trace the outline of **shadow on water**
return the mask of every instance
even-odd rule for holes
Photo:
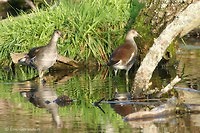
[[[47,84],[40,84],[38,81],[37,72],[28,67],[17,67],[14,76],[12,72],[1,71],[1,80],[0,87],[1,91],[0,96],[0,130],[5,131],[20,131],[25,130],[52,132],[124,132],[165,132],[200,132],[200,126],[199,114],[200,110],[200,102],[199,90],[200,86],[199,75],[200,46],[199,42],[191,45],[188,41],[186,46],[179,42],[180,48],[177,54],[177,61],[179,61],[177,65],[161,67],[156,70],[153,78],[155,82],[154,82],[153,86],[158,87],[166,86],[176,74],[183,75],[183,79],[176,87],[177,92],[172,91],[164,98],[160,98],[148,99],[144,98],[136,99],[132,99],[131,94],[126,90],[130,90],[131,82],[127,87],[125,79],[125,72],[121,71],[118,76],[114,77],[112,70],[105,67],[99,69],[93,68],[81,70],[61,70],[51,69],[50,72],[45,74]],[[170,99],[173,93],[179,95],[177,100]],[[184,100],[183,106],[177,104],[178,100]],[[71,104],[72,99],[76,101]],[[191,88],[196,89],[196,91],[191,89]],[[177,105],[179,109],[177,111]]]

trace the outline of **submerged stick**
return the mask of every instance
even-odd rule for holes
[[[129,114],[126,116],[124,118],[125,121],[131,121],[150,119],[151,117],[151,119],[163,117],[169,115],[174,114],[176,109],[176,106],[178,102],[176,97],[173,97],[169,99],[168,100],[165,104],[161,104],[161,105],[156,107],[149,111],[140,111]]]

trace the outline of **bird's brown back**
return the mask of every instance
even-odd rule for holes
[[[110,63],[112,63],[109,65],[112,65],[116,63],[120,60],[124,61],[122,63],[124,64],[128,62],[131,57],[134,52],[135,56],[134,54],[135,57],[137,53],[137,48],[135,45],[133,48],[133,44],[130,43],[132,42],[126,41],[123,45],[119,46],[112,54],[110,59]]]

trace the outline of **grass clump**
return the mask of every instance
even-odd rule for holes
[[[51,9],[53,8],[39,10],[28,15],[24,13],[20,14],[20,16],[14,18],[12,17],[6,20],[0,21],[0,58],[1,62],[7,59],[12,52],[27,52],[30,48],[47,44],[49,40],[51,35],[55,29],[59,29],[64,33],[64,38],[60,40],[58,45],[59,53],[65,56],[68,56],[77,60],[87,61],[91,58],[95,58],[96,61],[102,64],[108,59],[107,54],[111,52],[113,48],[115,48],[123,38],[123,34],[126,29],[124,29],[127,25],[127,23],[130,18],[130,1],[118,0],[101,0],[97,1],[89,0],[83,0],[79,1],[69,0],[70,1],[61,0],[60,4],[57,8]],[[140,10],[136,10],[137,12]]]

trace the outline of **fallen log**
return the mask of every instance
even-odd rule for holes
[[[127,121],[146,119],[152,119],[161,117],[171,114],[175,114],[176,108],[176,106],[178,102],[176,97],[173,97],[169,99],[166,103],[152,109],[153,110],[147,111],[140,111],[132,113],[124,117],[124,120]]]
[[[177,111],[182,111],[183,113],[190,112],[200,112],[200,91],[189,88],[187,88],[175,87],[175,88],[177,91],[179,96],[178,99],[175,97],[170,98],[166,103],[156,107],[149,111],[140,111],[129,114],[126,116],[124,118],[125,121],[133,121],[146,120],[150,120],[159,118],[163,118],[166,116],[177,113]]]

